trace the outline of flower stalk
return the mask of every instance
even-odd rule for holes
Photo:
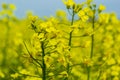
[[[43,64],[42,69],[42,80],[46,80],[46,66],[44,58],[45,56],[44,43],[45,42],[41,42],[42,55],[42,66]]]
[[[69,34],[69,42],[68,46],[70,46],[71,48],[72,40],[73,29]],[[71,26],[72,26],[74,22],[74,19],[75,13],[73,9],[72,15]],[[68,75],[70,75],[70,71],[71,73],[70,69],[71,70],[70,68],[70,64],[68,62],[67,67],[67,71]],[[68,77],[66,80],[69,80],[69,76]],[[71,49],[70,47],[69,52]]]
[[[94,34],[92,34],[91,37],[91,48],[90,57],[90,61],[93,57],[94,51]],[[95,23],[95,8],[93,11],[92,23],[92,27],[94,33]],[[88,80],[92,80],[90,79],[91,75],[91,66],[88,66],[87,69],[87,74],[88,72],[87,79]]]

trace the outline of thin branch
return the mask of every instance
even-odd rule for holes
[[[25,74],[18,72],[18,71],[11,68],[10,68],[12,71],[21,75],[26,76],[34,77],[41,78],[40,76],[33,75]]]
[[[27,46],[24,41],[23,42],[28,53],[33,60],[40,65],[41,69],[42,68],[42,64],[41,64],[32,56],[27,47]]]
[[[72,16],[73,14],[69,11],[71,10],[67,9],[69,14]]]
[[[74,64],[69,67],[73,67],[77,66],[82,65],[81,63],[79,64]]]
[[[83,46],[71,46],[71,48],[78,48]]]

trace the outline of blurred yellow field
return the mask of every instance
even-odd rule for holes
[[[92,3],[92,0],[87,0],[81,3],[77,3],[73,0],[62,0],[63,3],[68,11],[60,10],[57,11],[55,16],[46,17],[42,18],[31,13],[28,13],[24,19],[17,18],[14,14],[16,7],[14,4],[7,4],[5,3],[1,5],[2,9],[0,12],[0,80],[120,80],[120,25],[120,21],[117,17],[115,13],[108,13],[102,12],[107,8],[103,5],[97,5]],[[68,17],[69,14],[70,20]]]

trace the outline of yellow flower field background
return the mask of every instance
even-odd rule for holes
[[[1,6],[2,10],[0,12],[0,80],[120,80],[120,21],[117,17],[115,13],[107,13],[103,10],[107,9],[103,4],[97,5],[92,2],[92,0],[86,0],[81,3],[77,3],[73,0],[62,0],[62,1],[66,8],[67,12],[63,10],[58,10],[55,16],[46,17],[42,18],[31,13],[28,13],[24,19],[20,19],[15,16],[13,12],[17,9],[14,4],[9,4],[3,3]]]

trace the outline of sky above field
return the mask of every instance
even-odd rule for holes
[[[66,10],[65,6],[63,5],[62,0],[0,0],[0,4],[5,3],[12,3],[16,5],[17,9],[15,12],[15,15],[20,18],[24,17],[25,16],[27,11],[32,11],[34,14],[42,17],[43,16],[48,16],[55,15],[55,12],[58,10]],[[99,4],[103,4],[107,7],[106,12],[116,12],[118,17],[120,18],[120,0],[95,0],[95,3]],[[76,0],[78,2],[83,1],[85,0]],[[1,11],[1,6],[0,9]]]

